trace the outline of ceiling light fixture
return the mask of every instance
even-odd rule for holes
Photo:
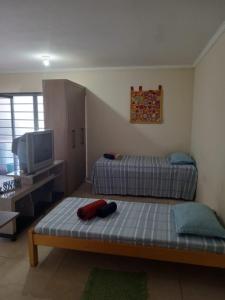
[[[42,56],[42,62],[45,67],[48,67],[50,64],[50,56]]]

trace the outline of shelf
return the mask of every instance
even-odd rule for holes
[[[64,192],[64,161],[55,161],[52,165],[31,175],[25,176],[26,175],[21,176],[28,179],[29,184],[25,184],[23,181],[21,188],[17,188],[16,190],[0,195],[0,210],[5,211],[9,211],[13,212],[17,211],[20,213],[19,217],[17,221],[13,221],[5,226],[0,231],[0,236],[13,236],[20,231],[42,214],[54,204],[56,200],[62,199]],[[7,180],[12,179],[18,176],[20,174],[18,172],[15,172],[8,174],[10,176],[4,176],[4,182],[6,178]],[[33,180],[36,182],[32,184]]]

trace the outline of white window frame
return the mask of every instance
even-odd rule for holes
[[[16,128],[15,123],[14,108],[13,97],[16,96],[32,96],[33,98],[33,113],[34,127],[34,131],[39,130],[38,107],[38,96],[42,96],[42,93],[32,92],[30,93],[0,93],[0,97],[3,98],[10,98],[11,121],[12,135],[12,140],[16,137],[15,130]],[[15,155],[13,155],[14,166],[16,167],[19,164]]]

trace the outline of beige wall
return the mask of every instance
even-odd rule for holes
[[[194,88],[193,120],[192,133],[192,151],[197,161],[199,176],[197,194],[197,200],[208,204],[217,211],[225,222],[225,32],[213,47],[197,66],[195,71]]]
[[[114,151],[119,153],[164,155],[171,151],[190,151],[193,87],[193,69],[134,69],[132,70],[101,70],[43,74],[37,73],[0,75],[0,92],[18,92],[41,91],[41,80],[44,78],[66,78],[81,84],[87,87],[87,116],[88,154],[88,164],[89,176],[92,163],[103,153],[109,151]],[[130,86],[138,87],[140,85],[147,89],[152,89],[157,88],[160,83],[163,87],[164,91],[164,122],[160,125],[133,125],[129,123]]]

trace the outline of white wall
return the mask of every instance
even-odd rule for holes
[[[193,120],[192,133],[192,139],[191,146],[193,154],[197,161],[199,174],[197,194],[197,200],[205,203],[213,207],[225,222],[225,32],[214,46],[200,62],[197,66],[195,71],[194,88]]]
[[[171,151],[190,151],[191,127],[192,113],[193,69],[134,69],[132,70],[102,70],[69,72],[59,73],[42,73],[16,74],[0,75],[0,92],[22,92],[41,91],[41,80],[48,78],[63,78],[72,80],[87,87],[87,119],[88,155],[88,165],[89,175],[93,163],[103,152],[112,151],[123,153],[152,155],[164,155]],[[130,105],[130,86],[135,86],[137,89],[140,84],[147,89],[153,89],[158,88],[159,83],[163,86],[164,92],[164,122],[160,125],[134,125],[129,123]]]

